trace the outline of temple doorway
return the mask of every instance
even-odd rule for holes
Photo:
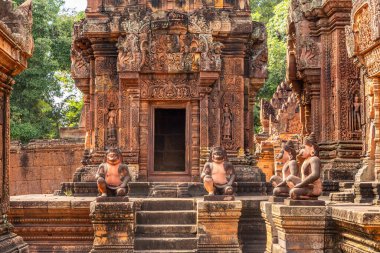
[[[154,108],[152,117],[153,116],[154,121],[153,126],[153,146],[152,151],[153,155],[152,164],[149,175],[149,181],[178,181],[178,176],[185,176],[188,172],[186,164],[186,134],[187,130],[186,123],[186,108]]]

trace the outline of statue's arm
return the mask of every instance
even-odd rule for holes
[[[121,166],[120,164],[120,178],[122,182],[120,186],[118,187],[123,187],[123,188],[127,187],[128,182],[132,181],[131,180],[130,174],[128,168],[126,164],[122,164]]]
[[[209,162],[205,163],[203,170],[201,174],[201,179],[203,180],[206,175],[211,176],[211,167]]]
[[[101,178],[99,177],[104,178],[105,178],[105,166],[106,165],[103,164],[99,165],[97,172],[95,177],[97,178],[95,179]]]
[[[295,186],[295,188],[303,188],[313,183],[320,178],[321,163],[319,159],[319,158],[315,159],[312,159],[314,160],[310,162],[311,169],[311,173],[300,183]]]
[[[230,163],[228,163],[227,166],[227,171],[229,171],[230,177],[228,182],[227,185],[232,186],[232,185],[235,181],[236,177],[236,173],[234,168],[232,164]]]

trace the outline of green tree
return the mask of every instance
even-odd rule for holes
[[[252,14],[253,19],[266,23],[267,34],[268,56],[268,77],[264,85],[260,90],[257,96],[257,102],[255,106],[255,131],[259,133],[260,127],[259,113],[260,111],[259,103],[260,99],[267,99],[271,98],[277,87],[285,79],[286,71],[286,49],[287,45],[286,42],[287,38],[286,35],[288,8],[289,0],[272,1],[270,0],[251,0]]]
[[[265,24],[275,15],[275,11],[274,10],[276,5],[283,1],[284,0],[250,0],[250,5],[252,12],[252,16],[253,20],[265,23]]]
[[[273,94],[280,83],[285,79],[286,71],[286,50],[287,46],[286,42],[287,38],[286,33],[287,26],[288,4],[288,0],[284,0],[273,8],[274,15],[271,17],[266,25],[267,31],[268,55],[268,78],[265,83],[263,87],[260,91],[258,95],[261,98],[270,98]]]
[[[65,95],[62,86],[65,82],[72,83],[69,79],[58,78],[57,73],[69,73],[70,67],[70,49],[73,23],[78,19],[75,13],[61,10],[64,0],[33,0],[33,34],[35,46],[33,56],[28,63],[28,69],[16,77],[16,83],[11,98],[11,137],[25,142],[37,138],[54,138],[58,136],[58,130],[64,121],[62,119],[65,115],[62,114],[61,107],[57,101]],[[15,4],[20,4],[22,0],[17,0]]]

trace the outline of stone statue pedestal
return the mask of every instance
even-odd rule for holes
[[[289,197],[281,196],[270,196],[268,200],[269,202],[274,203],[284,203],[284,200],[288,198]]]
[[[117,196],[107,197],[109,196],[105,197],[100,196],[96,198],[96,202],[104,202],[102,203],[107,202],[129,202],[129,198],[126,196]]]
[[[242,252],[240,248],[238,234],[238,225],[241,214],[242,205],[241,201],[199,201],[198,204],[198,252],[231,252],[229,253],[238,252]]]
[[[235,200],[235,196],[233,195],[205,195],[204,197],[204,201],[233,201]]]
[[[90,204],[90,216],[92,220],[94,231],[94,238],[93,247],[90,253],[122,253],[133,252],[134,246],[134,202],[116,202],[115,198],[109,197],[110,201],[95,201]],[[104,196],[102,200],[106,199]]]
[[[316,253],[333,252],[334,243],[333,242],[333,235],[332,228],[328,227],[330,223],[328,217],[328,207],[324,206],[290,206],[279,204],[272,204],[272,218],[276,229],[278,233],[278,243],[273,245],[272,253],[285,253],[289,252],[296,253]]]
[[[284,200],[284,204],[288,206],[325,206],[325,201],[316,199],[302,200],[295,200],[288,198]]]
[[[278,234],[272,218],[272,205],[276,204],[276,202],[266,201],[264,202],[260,202],[260,206],[261,214],[265,222],[266,228],[266,246],[265,253],[272,253],[272,247],[273,245],[278,243]],[[275,196],[270,196],[273,197]]]

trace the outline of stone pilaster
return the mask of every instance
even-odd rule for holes
[[[261,202],[260,205],[261,214],[265,221],[266,227],[266,246],[265,253],[272,253],[272,251],[273,245],[278,243],[278,234],[272,218],[272,205],[276,204],[275,203],[269,202]]]
[[[95,201],[91,203],[90,210],[90,216],[92,220],[94,231],[94,238],[93,247],[90,253],[126,253],[133,252],[134,244],[134,228],[135,224],[134,217],[134,206],[133,202],[97,202]]]
[[[241,214],[242,205],[241,201],[200,201],[198,204],[198,252],[241,252],[238,235],[238,225]]]
[[[297,253],[315,253],[334,252],[330,250],[333,248],[332,234],[329,230],[329,223],[327,207],[323,206],[288,206],[279,204],[277,205],[272,205],[272,216],[275,228],[278,232],[278,244],[273,244],[273,253],[284,253],[288,252]]]
[[[14,8],[12,1],[0,1],[0,8],[1,12],[0,21],[0,151],[0,244],[0,252],[29,252],[28,246],[21,237],[13,233],[13,227],[8,221],[7,215],[9,211],[10,202],[9,183],[10,145],[10,93],[15,82],[13,78],[27,68],[27,59],[32,56],[33,46],[33,40],[31,32],[32,28],[32,2],[30,1],[23,4],[17,9]]]

